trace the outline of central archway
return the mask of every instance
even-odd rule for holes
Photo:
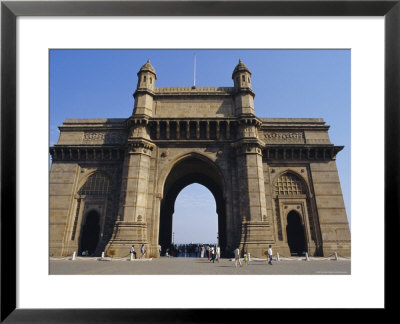
[[[190,184],[197,183],[206,187],[211,192],[215,199],[216,205],[216,212],[218,216],[218,223],[219,243],[221,247],[222,257],[226,244],[226,204],[223,193],[223,181],[221,173],[213,162],[201,156],[191,155],[177,162],[169,173],[165,181],[163,191],[163,198],[160,207],[160,216],[159,243],[163,250],[171,245],[172,241],[172,219],[174,212],[174,208],[176,199],[181,190]]]
[[[176,198],[172,224],[174,243],[179,244],[196,244],[217,243],[218,225],[218,216],[216,213],[216,208],[215,199],[211,192],[205,187],[197,183],[194,183],[183,188]]]

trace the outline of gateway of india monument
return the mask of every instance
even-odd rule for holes
[[[199,183],[209,189],[215,198],[218,217],[218,228],[222,257],[231,257],[236,246],[256,257],[264,257],[269,245],[282,256],[299,255],[307,252],[309,256],[329,256],[335,253],[348,258],[351,250],[350,232],[335,160],[337,155],[344,147],[331,144],[328,134],[329,128],[321,118],[261,118],[256,115],[250,70],[240,59],[232,74],[233,87],[156,87],[157,74],[150,61],[140,67],[132,116],[120,119],[66,119],[60,129],[58,143],[49,148],[52,160],[49,184],[50,256],[68,256],[88,250],[90,255],[127,256],[133,243],[138,250],[143,243],[147,249],[147,257],[159,257],[158,246],[169,247],[172,240],[172,222],[175,200],[182,189],[193,183]]]

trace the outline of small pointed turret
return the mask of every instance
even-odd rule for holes
[[[235,101],[235,113],[237,116],[242,115],[254,115],[254,99],[255,95],[251,87],[251,73],[248,67],[239,58],[239,62],[236,66],[232,74],[232,79],[234,80],[234,84],[235,94],[234,93]]]
[[[137,74],[138,76],[138,82],[136,91],[133,95],[135,99],[135,104],[133,114],[138,115],[145,115],[151,117],[153,113],[152,111],[153,99],[155,88],[155,80],[157,79],[156,72],[149,59],[143,66],[142,66]]]
[[[150,61],[151,60],[147,60],[146,64],[143,65],[139,71],[137,75],[138,75],[138,83],[137,88],[144,88],[152,90],[155,88],[155,80],[157,79],[156,72]]]
[[[251,90],[251,73],[248,67],[243,63],[241,59],[239,59],[239,62],[235,68],[232,74],[232,78],[234,81],[234,86],[236,89],[245,88],[250,88]]]

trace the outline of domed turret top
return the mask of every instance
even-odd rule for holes
[[[150,60],[147,60],[146,64],[143,65],[139,71],[139,73],[147,71],[153,73],[155,76],[156,74],[155,70],[154,68],[150,62]]]
[[[232,74],[232,78],[234,78],[234,75],[238,72],[246,71],[247,72],[251,75],[251,73],[248,67],[243,63],[241,59],[239,59],[239,62],[235,68]]]

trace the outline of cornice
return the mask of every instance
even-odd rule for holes
[[[51,155],[53,162],[57,161],[70,162],[84,162],[94,161],[98,162],[115,161],[121,161],[124,155],[125,148],[119,146],[95,145],[91,146],[77,145],[55,145],[49,148],[49,152]]]
[[[193,96],[232,96],[235,91],[233,87],[160,87],[155,89],[154,96],[155,94],[155,99],[165,97],[170,97]]]
[[[316,161],[327,161],[336,160],[336,156],[345,146],[335,146],[331,144],[284,144],[286,145],[278,144],[274,145],[266,145],[263,149],[263,159],[270,162],[290,162],[309,161],[307,162]]]

